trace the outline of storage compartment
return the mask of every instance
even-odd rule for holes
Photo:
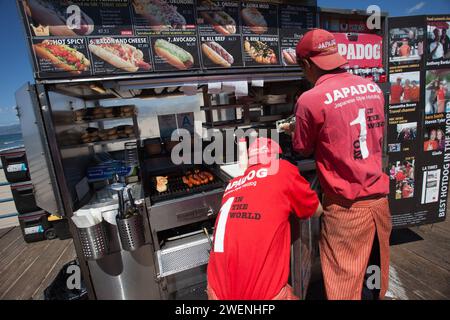
[[[35,200],[33,186],[30,182],[26,184],[15,184],[11,185],[11,189],[13,197],[16,207],[18,213],[23,214],[38,211],[41,209],[37,205]]]
[[[5,174],[5,176],[8,182],[13,183],[28,181],[30,180],[30,177],[25,151],[24,149],[16,149],[1,154],[1,160],[2,164]]]
[[[45,233],[49,228],[49,224],[47,220],[47,215],[45,211],[40,211],[24,214],[22,214],[18,217],[20,225],[24,240],[28,243],[34,242],[41,241],[46,239]]]

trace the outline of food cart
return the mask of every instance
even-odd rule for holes
[[[318,25],[319,10],[315,1],[205,1],[187,0],[141,1],[137,0],[89,1],[17,0],[29,44],[36,83],[24,85],[15,95],[37,205],[50,214],[68,217],[82,274],[91,299],[205,299],[206,271],[215,218],[220,208],[221,196],[230,178],[239,174],[237,129],[253,129],[256,133],[276,128],[276,122],[292,115],[295,98],[309,88],[293,58],[293,50],[303,31]],[[305,297],[317,249],[319,226],[318,220],[300,221],[292,218],[292,252],[290,281],[297,295]],[[292,152],[290,138],[280,134],[283,157],[296,164],[319,193],[314,160],[300,158]],[[216,134],[231,137],[231,143],[214,149],[215,163],[204,162],[202,155],[210,151]],[[354,67],[363,75],[381,80],[385,70],[375,64],[368,74]],[[176,164],[170,156],[186,145],[189,150]],[[189,180],[196,175],[207,177],[200,179]]]
[[[317,10],[315,1],[237,2],[179,0],[155,1],[149,6],[143,1],[114,1],[101,6],[101,1],[60,3],[56,1],[18,0],[18,7],[22,17],[30,47],[36,83],[25,85],[15,93],[37,206],[50,213],[68,218],[83,277],[91,299],[205,299],[206,271],[215,218],[220,208],[221,196],[229,179],[241,172],[237,163],[237,129],[274,129],[276,121],[287,118],[292,114],[295,95],[308,88],[292,59],[292,51],[303,30],[316,26]],[[312,222],[294,220],[292,222],[293,236],[291,282],[299,296],[305,296],[313,256]],[[286,135],[281,141],[285,157],[299,166],[317,189],[313,160],[297,158],[290,150],[290,142]],[[215,163],[206,163],[202,157],[216,134],[225,135],[231,133],[232,144],[215,149]],[[187,143],[193,157],[175,165],[171,158],[172,150]],[[71,10],[81,17],[76,26],[68,29]],[[169,13],[164,21],[154,21],[153,10]],[[246,13],[257,12],[262,18],[258,26]],[[205,181],[190,180],[197,174],[208,177]],[[191,134],[188,139],[180,138],[182,132]],[[201,162],[193,161],[199,153]]]

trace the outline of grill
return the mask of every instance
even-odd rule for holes
[[[217,188],[223,187],[224,183],[219,177],[212,172],[208,170],[199,169],[199,170],[208,172],[214,176],[214,180],[205,184],[197,186],[194,186],[190,188],[183,182],[182,178],[184,174],[172,174],[160,175],[163,176],[168,176],[168,180],[167,189],[165,192],[158,192],[156,188],[156,177],[152,177],[150,180],[151,188],[150,194],[150,198],[153,203],[158,202],[175,199],[180,197],[187,196],[193,193],[198,193],[210,191]]]
[[[154,239],[156,263],[159,278],[166,278],[168,285],[166,289],[171,294],[200,283],[202,287],[206,287],[206,282],[205,266],[209,259],[210,243],[203,230],[210,230],[214,223],[216,215],[220,208],[221,198],[227,179],[215,166],[189,165],[175,166],[169,163],[147,161],[144,170],[145,182],[144,186],[146,197],[150,229]],[[204,184],[190,187],[183,182],[183,176],[190,172],[194,174],[197,170],[211,174],[215,179]],[[161,193],[157,191],[157,176],[167,177],[167,190]]]

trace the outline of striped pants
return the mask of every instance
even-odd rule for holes
[[[324,210],[320,243],[320,255],[327,299],[332,300],[360,300],[363,287],[363,283],[372,249],[374,238],[378,238],[380,257],[381,277],[380,300],[384,297],[388,287],[389,275],[389,239],[392,227],[389,207],[387,198],[381,198],[373,200],[350,201],[332,196],[326,195],[323,202]]]

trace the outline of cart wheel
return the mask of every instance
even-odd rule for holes
[[[52,240],[56,238],[57,237],[56,234],[55,230],[52,228],[48,228],[50,229],[45,230],[44,235],[47,240]]]

